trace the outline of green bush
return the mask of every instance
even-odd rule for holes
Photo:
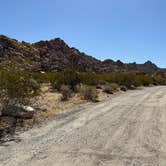
[[[80,79],[81,83],[85,84],[86,85],[96,85],[94,86],[98,85],[101,80],[105,81],[103,80],[105,79],[101,79],[100,81],[99,76],[98,74],[90,73],[83,73],[81,74],[80,75]]]
[[[61,74],[59,73],[44,73],[34,72],[29,74],[31,74],[31,75],[37,82],[42,83],[49,83],[54,84],[59,76]]]
[[[154,77],[154,85],[166,85],[166,78],[160,77]]]
[[[66,71],[60,74],[59,75],[57,78],[56,82],[57,86],[65,85],[69,85],[71,88],[72,89],[74,90],[74,87],[80,83],[80,81],[79,74],[77,72],[70,70],[72,71]]]
[[[99,80],[98,83],[100,85],[105,85],[109,83],[107,81],[103,79],[104,80]]]
[[[96,89],[94,87],[90,86],[87,86],[85,85],[81,87],[80,92],[81,96],[84,100],[93,101],[91,102],[96,102],[98,97],[98,93]]]
[[[81,83],[88,85],[105,85],[109,83],[116,83],[116,88],[118,84],[119,85],[123,85],[130,89],[132,85],[133,86],[136,86],[134,87],[141,86],[147,86],[154,83],[154,78],[151,76],[147,74],[143,73],[119,73],[103,74],[85,73],[81,73],[83,74],[78,74],[80,75]]]
[[[151,84],[161,85],[165,85],[166,83],[166,78],[161,77],[157,77],[151,76],[147,74],[143,73],[115,73],[105,74],[85,73],[76,73],[78,72],[67,70],[69,71],[67,71],[60,73],[30,73],[34,79],[41,83],[51,83],[53,89],[60,89],[61,85],[68,85],[72,87],[70,88],[74,90],[74,88],[75,86],[81,84],[81,83],[87,85],[92,86],[96,86],[100,88],[104,85],[110,84],[114,84],[112,87],[114,89],[118,89],[117,85],[118,86],[123,85],[127,87],[128,89],[133,88],[130,86],[136,86],[134,87],[143,86],[148,86]],[[114,85],[115,85],[116,88],[114,88]]]
[[[31,76],[22,72],[16,71],[0,71],[0,98],[1,104],[5,107],[8,105],[17,105],[15,104],[27,105],[31,103],[33,100],[31,99],[37,95],[38,95],[40,88],[39,84],[33,79],[32,80]]]

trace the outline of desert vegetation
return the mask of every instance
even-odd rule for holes
[[[126,89],[133,89],[140,86],[162,85],[166,85],[166,79],[161,77],[151,76],[147,74],[143,73],[118,73],[104,74],[84,73],[80,73],[70,70],[60,73],[40,73],[20,71],[11,69],[13,70],[0,70],[0,89],[1,93],[0,94],[1,102],[3,105],[12,104],[30,104],[32,98],[39,94],[41,84],[46,83],[50,84],[53,89],[63,94],[64,101],[68,99],[72,96],[71,93],[82,93],[89,90],[92,94],[96,89],[101,89],[105,92],[110,94],[117,91],[121,88],[126,86]]]
[[[80,88],[80,94],[82,98],[82,99],[94,102],[96,102],[98,98],[98,92],[95,87],[84,85]]]
[[[68,88],[70,87],[66,85],[62,85],[60,88],[60,93],[61,91],[62,96],[61,100],[64,101],[68,100],[71,96],[72,94],[72,92],[70,88]]]
[[[133,89],[140,86],[162,85],[166,85],[166,78],[151,76],[147,74],[143,73],[117,73],[105,74],[83,73],[79,73],[71,70],[60,73],[43,73],[18,71],[13,69],[11,70],[0,70],[0,87],[1,95],[0,93],[1,103],[9,103],[30,104],[32,98],[39,94],[40,86],[41,84],[46,83],[50,84],[53,90],[55,90],[63,94],[65,100],[69,99],[72,96],[71,93],[79,93],[83,91],[80,89],[87,89],[91,91],[90,89],[101,89],[107,93],[113,93],[117,91],[122,87],[126,87],[126,89]],[[65,95],[69,93],[71,95]]]
[[[69,71],[71,70],[60,73],[42,73],[44,74],[38,73],[31,73],[32,77],[36,80],[41,83],[46,83],[44,82],[51,83],[55,88],[59,88],[62,85],[70,85],[73,90],[75,86],[79,84],[81,84],[93,86],[110,84],[110,85],[114,90],[119,88],[118,87],[118,86],[123,85],[127,87],[128,88],[130,88],[132,85],[136,87],[140,86],[159,85],[165,85],[166,83],[166,78],[156,76],[152,76],[148,74],[144,73],[115,73],[105,74],[85,73],[80,73],[73,71]]]
[[[166,78],[162,77],[149,75],[145,73],[115,73],[105,74],[85,73],[81,73],[71,70],[67,70],[64,72],[55,73],[35,72],[19,70],[11,65],[6,68],[1,67],[0,70],[0,122],[3,117],[14,117],[14,124],[16,127],[16,121],[19,119],[31,119],[38,111],[36,113],[36,102],[39,101],[35,98],[41,98],[41,102],[47,98],[43,99],[42,96],[47,93],[53,96],[45,105],[49,105],[49,102],[55,103],[54,107],[50,107],[50,109],[59,108],[56,105],[56,98],[56,94],[60,95],[59,102],[63,103],[64,109],[68,109],[64,106],[71,102],[72,104],[72,98],[75,97],[75,100],[79,100],[91,102],[95,102],[99,101],[101,93],[107,97],[111,94],[115,93],[120,90],[125,92],[129,89],[132,90],[138,88],[136,87],[145,86],[166,85]],[[53,114],[47,115],[47,106],[43,114],[47,117],[51,116]],[[47,92],[41,90],[43,86],[45,87],[49,87]],[[42,110],[39,104],[39,111]],[[34,109],[29,111],[29,107]],[[0,128],[1,130],[1,123]]]
[[[40,86],[35,79],[31,77],[31,75],[18,71],[0,71],[0,99],[2,108],[5,109],[10,105],[10,106],[19,105],[28,105],[32,104],[33,100],[34,97],[38,95],[40,90]]]

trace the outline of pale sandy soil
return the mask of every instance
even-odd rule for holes
[[[41,95],[38,99],[37,104],[37,108],[38,106],[40,110],[44,110],[43,111],[39,111],[35,116],[35,120],[37,123],[41,123],[41,122],[56,116],[57,115],[62,114],[66,112],[71,112],[69,111],[80,109],[85,107],[89,104],[92,103],[81,99],[80,95],[78,94],[73,94],[71,98],[67,101],[61,101],[61,94],[57,92],[51,90],[49,86],[47,85],[43,85],[41,89],[42,89],[42,91]],[[99,94],[99,98],[98,99],[99,101],[103,101],[112,96],[114,96],[102,92],[102,90],[98,90]],[[117,91],[116,95],[118,93]]]
[[[0,165],[3,166],[166,166],[166,87],[159,86],[155,87],[145,88],[142,90],[129,91],[125,93],[116,96],[103,102],[96,103],[88,106],[84,109],[79,110],[57,117],[40,127],[36,127],[28,131],[18,135],[20,142],[9,142],[0,146]]]
[[[53,91],[49,85],[50,84],[43,84],[41,87],[41,91],[40,96],[35,99],[35,103],[33,107],[36,108],[36,112],[33,119],[29,120],[23,120],[20,125],[20,123],[18,119],[17,127],[15,129],[16,133],[18,131],[24,131],[35,126],[36,125],[42,125],[42,123],[45,123],[50,120],[54,118],[58,115],[75,110],[78,110],[84,108],[88,105],[92,103],[81,99],[80,95],[79,94],[75,94],[73,93],[72,97],[67,101],[61,101],[61,99],[62,95],[60,93]],[[7,132],[9,129],[9,132],[12,125],[13,125],[13,121],[15,121],[15,119],[10,117],[0,117],[0,135],[2,129],[5,134],[7,129]],[[105,93],[103,93],[101,89],[99,91],[98,89],[99,95],[98,101],[103,101],[110,97],[114,96],[113,95],[109,95]],[[11,137],[10,134],[6,136],[8,141],[9,138],[8,137]],[[4,137],[1,142],[1,138],[0,140],[1,143],[4,139]],[[117,91],[116,95],[118,93]]]

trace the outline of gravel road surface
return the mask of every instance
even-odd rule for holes
[[[90,105],[84,109],[71,112],[66,115],[62,115],[40,127],[36,127],[26,132],[20,133],[17,137],[21,140],[17,142],[10,142],[0,145],[0,166],[166,166],[166,87],[162,86],[145,88],[141,90],[129,91],[125,93],[115,96],[113,98],[106,101]]]

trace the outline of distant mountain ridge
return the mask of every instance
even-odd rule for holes
[[[91,72],[100,73],[123,72],[143,72],[153,74],[159,71],[163,70],[156,65],[150,61],[145,62],[144,64],[130,63],[124,63],[119,60],[115,61],[109,59],[102,61],[95,58],[79,51],[79,50],[73,47],[69,47],[62,39],[58,38],[53,39],[48,41],[40,41],[32,44],[25,42],[20,42],[16,40],[0,34],[0,63],[11,60],[12,59],[17,58],[21,61],[17,64],[21,67],[25,69],[30,69],[36,71],[55,72],[59,72],[63,71],[67,69],[72,69],[76,70],[80,72]],[[27,65],[21,66],[21,63],[24,64],[25,61]]]

